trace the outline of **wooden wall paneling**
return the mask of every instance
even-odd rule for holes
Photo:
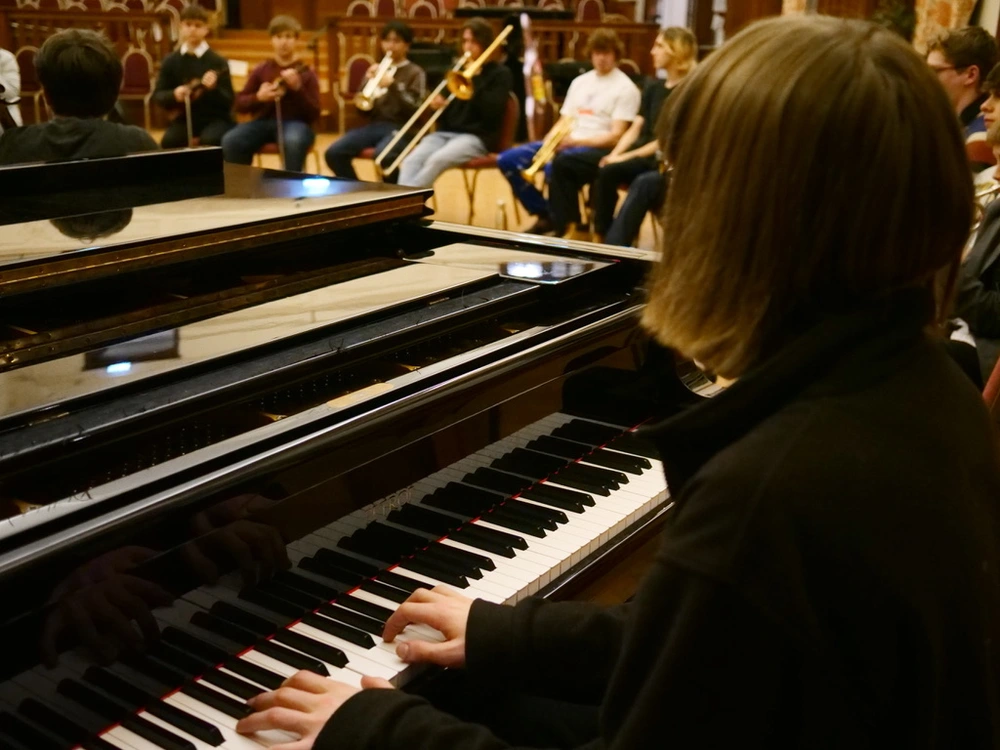
[[[877,0],[819,0],[817,9],[819,13],[841,17],[852,18],[869,18],[874,11],[877,4]]]
[[[713,0],[690,0],[688,25],[695,34],[701,55],[715,47],[715,35],[711,28],[711,24],[713,16]]]
[[[782,0],[744,0],[728,3],[725,29],[726,38],[730,38],[750,22],[767,16],[780,15],[782,11]]]
[[[266,29],[270,20],[274,14],[272,11],[272,0],[239,0],[240,4],[240,16],[242,28],[247,29]]]

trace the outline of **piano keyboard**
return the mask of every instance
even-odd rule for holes
[[[245,699],[276,686],[302,668],[357,686],[363,674],[382,677],[399,686],[411,679],[416,668],[401,661],[381,636],[384,621],[415,588],[447,585],[470,597],[511,604],[536,593],[648,513],[667,503],[668,495],[662,467],[650,445],[622,427],[556,413],[428,477],[404,491],[363,508],[287,546],[291,567],[256,585],[245,587],[236,573],[225,576],[218,583],[191,591],[170,607],[153,612],[162,635],[159,642],[108,667],[96,667],[75,654],[63,654],[58,669],[35,668],[0,686],[0,747],[16,750],[205,750],[212,748],[251,750],[297,739],[277,730],[245,737],[234,732],[238,719],[250,713]],[[442,640],[441,634],[426,626],[410,625],[398,638]]]

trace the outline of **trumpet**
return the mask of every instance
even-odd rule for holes
[[[560,143],[569,135],[575,124],[575,118],[571,116],[564,116],[555,124],[546,136],[529,167],[521,171],[522,178],[529,182],[533,182],[537,172],[552,160]]]
[[[456,97],[453,93],[447,100],[445,106],[435,111],[388,168],[382,168],[382,163],[396,145],[421,117],[436,97],[440,95],[447,83],[446,77],[429,95],[407,122],[400,128],[382,151],[377,155],[375,160],[376,164],[382,171],[383,176],[391,174],[436,121],[447,106]],[[452,68],[453,72],[461,69],[472,55],[467,51]]]
[[[374,73],[360,92],[355,95],[353,102],[357,109],[367,112],[372,110],[377,99],[386,94],[387,88],[381,86],[382,80],[386,77],[395,75],[397,68],[393,63],[391,53],[387,52]]]
[[[446,76],[447,87],[454,96],[462,100],[470,100],[474,93],[473,78],[485,63],[512,32],[514,27],[510,25],[505,27],[481,55],[464,69],[449,71]]]

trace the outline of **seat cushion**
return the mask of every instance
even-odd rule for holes
[[[491,153],[483,156],[471,159],[461,165],[461,169],[482,169],[495,168],[497,165],[498,153]]]
[[[374,159],[376,155],[376,151],[374,147],[370,147],[362,150],[357,158],[366,159]]]

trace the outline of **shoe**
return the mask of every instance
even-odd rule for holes
[[[589,242],[593,239],[589,228],[581,228],[573,223],[569,223],[565,233],[561,235],[563,239]]]
[[[554,227],[549,216],[539,216],[531,226],[524,230],[524,232],[529,234],[544,235],[554,233]]]

